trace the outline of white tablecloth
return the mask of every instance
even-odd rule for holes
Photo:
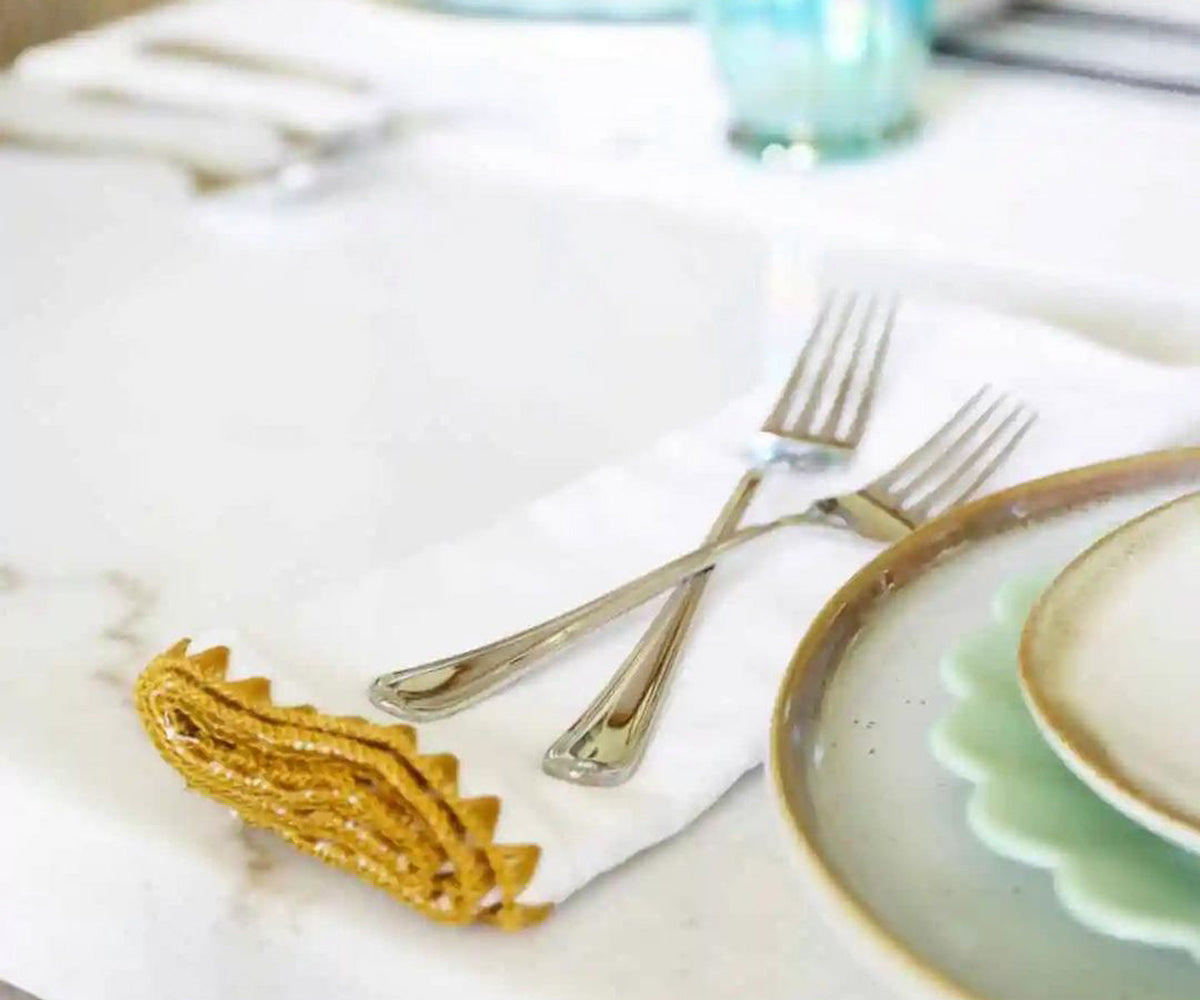
[[[96,573],[120,569],[157,596],[136,629],[138,646],[97,671],[95,699],[118,699],[140,656],[202,622],[269,616],[324,579],[359,571],[466,528],[719,405],[796,331],[764,330],[760,313],[767,232],[787,231],[792,264],[817,263],[1040,313],[1150,356],[1200,360],[1200,288],[1194,279],[1200,113],[1194,104],[1076,84],[941,72],[923,141],[886,159],[809,174],[761,174],[720,148],[720,104],[699,40],[683,28],[640,28],[605,36],[629,39],[628,59],[683,94],[677,116],[598,143],[567,143],[557,127],[538,138],[476,126],[420,133],[379,162],[371,179],[329,200],[276,217],[200,212],[170,170],[136,163],[66,162],[0,150],[0,423],[5,487],[0,498],[0,557],[29,588],[66,657],[111,655],[87,635],[68,637],[79,588],[110,586]],[[154,838],[153,806],[123,800],[111,769],[148,749],[137,736],[103,754],[72,743],[70,720],[53,716],[54,663],[32,658],[14,668],[46,685],[47,724],[61,728],[61,758],[31,763],[5,744],[0,882],[0,975],[50,1000],[338,996],[360,998],[451,992],[474,998],[813,997],[864,1000],[880,995],[810,912],[794,884],[760,776],[750,776],[689,831],[590,886],[537,931],[520,937],[438,928],[268,840],[241,837],[232,821],[197,797],[197,835],[227,844],[228,866],[217,873],[180,868],[177,849]],[[593,28],[494,26],[475,21],[437,26],[476,45],[489,32],[588,48]]]

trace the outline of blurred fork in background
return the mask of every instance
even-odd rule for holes
[[[0,145],[67,156],[128,158],[159,161],[184,171],[193,190],[199,195],[265,193],[272,201],[288,194],[309,192],[321,178],[322,156],[299,153],[276,131],[248,121],[230,121],[147,106],[84,99],[55,88],[39,87],[0,77]]]
[[[226,48],[210,43],[158,38],[146,40],[127,58],[114,58],[105,45],[83,37],[60,46],[42,47],[22,58],[0,101],[0,135],[10,144],[76,155],[126,155],[164,160],[187,171],[198,194],[212,194],[247,189],[276,198],[308,193],[341,176],[366,154],[384,147],[397,133],[404,119],[393,111],[384,94],[364,81],[319,66]],[[261,134],[248,140],[252,150],[244,157],[240,148],[255,127]],[[22,98],[47,107],[32,110],[20,107]]]

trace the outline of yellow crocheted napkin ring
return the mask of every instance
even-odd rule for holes
[[[226,680],[229,651],[219,646],[190,656],[186,639],[153,660],[136,681],[135,703],[146,730],[163,757],[196,790],[235,810],[248,824],[269,829],[303,851],[370,882],[437,921],[459,924],[484,922],[515,930],[541,921],[552,907],[516,902],[536,867],[540,849],[532,845],[501,845],[492,841],[501,803],[494,797],[460,798],[457,786],[458,761],[453,755],[420,755],[414,730],[404,725],[379,726],[360,718],[325,716],[309,706],[281,707],[272,704],[268,679]]]

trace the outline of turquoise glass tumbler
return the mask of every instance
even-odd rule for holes
[[[917,93],[928,56],[928,40],[933,0],[707,0],[705,12],[718,67],[730,93],[733,117],[729,136],[734,145],[759,155],[778,150],[796,150],[804,160],[861,157],[910,134],[916,124]]]

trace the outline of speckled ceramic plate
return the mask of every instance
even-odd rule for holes
[[[931,748],[946,768],[975,785],[967,807],[967,821],[980,840],[1002,856],[1051,871],[1055,892],[1068,910],[1087,927],[1125,940],[1185,950],[1200,962],[1200,859],[1139,826],[1096,794],[1060,760],[1041,732],[1022,695],[1018,677],[1018,650],[1029,613],[1049,582],[1042,577],[1019,577],[999,590],[989,619],[953,646],[942,660],[941,679],[958,702],[931,732]]]
[[[1030,613],[1020,645],[1020,682],[1033,717],[1053,750],[1096,794],[1137,823],[1193,853],[1200,854],[1200,495],[1199,491],[1163,505],[1108,534],[1074,559],[1049,587]]]
[[[1165,501],[1200,488],[1200,447],[1121,460],[1044,479],[979,500],[918,530],[857,573],[826,605],[801,643],[780,687],[771,734],[771,771],[783,817],[797,846],[798,869],[821,911],[890,985],[912,997],[964,1000],[1196,1000],[1200,995],[1200,967],[1183,949],[1152,948],[1091,931],[1062,907],[1046,872],[997,855],[979,842],[963,819],[973,787],[941,767],[929,751],[929,732],[957,703],[940,680],[938,665],[949,646],[987,621],[995,594],[1004,582],[1023,572],[1048,578],[1101,535]]]

